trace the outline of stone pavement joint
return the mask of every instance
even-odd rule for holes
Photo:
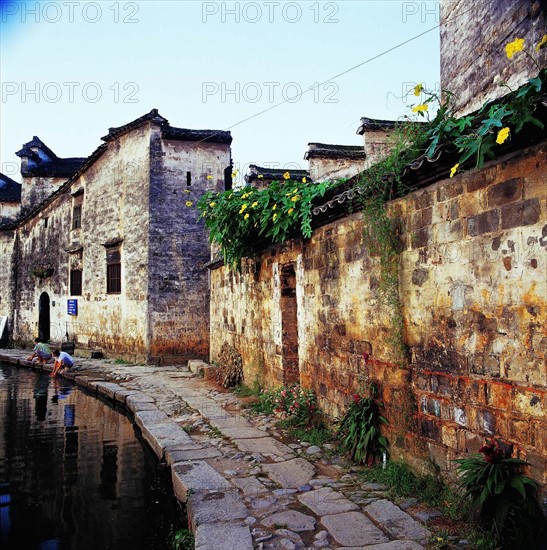
[[[206,381],[195,377],[185,367],[165,366],[116,365],[107,360],[77,359],[77,367],[66,372],[65,376],[77,384],[124,405],[131,413],[145,440],[159,458],[170,466],[174,495],[182,502],[187,502],[189,525],[195,533],[195,550],[305,550],[327,549],[334,550],[422,550],[420,543],[431,534],[425,527],[384,497],[371,503],[363,498],[363,508],[345,496],[346,479],[339,480],[341,467],[327,462],[321,455],[306,455],[306,445],[291,443],[292,448],[279,441],[279,434],[271,417],[246,418],[238,411],[239,403],[233,394],[216,390]],[[27,350],[0,350],[0,360],[49,372],[53,367],[33,365],[26,360]],[[315,463],[323,465],[329,473],[319,475]],[[197,362],[192,366],[197,370],[207,367],[207,363]],[[359,492],[372,490],[359,483]],[[346,492],[351,496],[352,482]],[[190,435],[181,427],[190,428]]]

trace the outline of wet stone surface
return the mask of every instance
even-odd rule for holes
[[[238,400],[233,394],[220,391],[184,367],[119,365],[103,360],[77,360],[78,368],[73,380],[109,398],[125,402],[155,453],[170,465],[173,488],[178,499],[188,503],[189,521],[196,538],[196,550],[218,550],[220,540],[223,550],[244,550],[369,548],[377,550],[419,550],[429,533],[423,525],[383,496],[386,487],[379,484],[359,484],[358,468],[352,469],[343,458],[332,455],[333,445],[313,445],[305,441],[283,443],[273,418],[262,416],[244,416]],[[24,358],[25,353],[15,350],[0,350],[0,359],[16,362]],[[204,366],[195,364],[197,373]]]

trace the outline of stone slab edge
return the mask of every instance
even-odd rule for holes
[[[146,404],[146,410],[161,412],[155,405],[152,397],[140,391],[130,390],[111,382],[82,374],[71,373],[70,379],[77,385],[93,392],[99,393],[114,403],[120,403],[134,415],[133,422],[137,424],[137,417],[133,409],[139,410],[139,405]],[[203,540],[205,533],[212,532],[216,533],[221,532],[232,535],[230,542],[236,545],[229,547],[235,550],[253,550],[252,536],[248,527],[237,522],[219,522],[196,525],[195,536]],[[53,365],[35,365],[25,359],[18,358],[10,355],[0,354],[0,360],[7,363],[24,366],[41,370],[52,371]],[[160,461],[164,459],[166,449],[174,443],[165,439],[166,446],[148,443]],[[199,546],[200,550],[212,549],[214,548],[202,542]],[[225,480],[224,487],[228,490],[233,489],[228,480],[217,474]],[[148,427],[145,422],[140,422],[142,425],[141,430],[146,431],[150,427],[153,432],[153,426]],[[191,487],[185,487],[186,493],[190,492]],[[128,403],[132,399],[132,407]],[[183,484],[179,477],[178,482]],[[173,422],[174,425],[179,426]]]

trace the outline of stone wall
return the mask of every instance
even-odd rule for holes
[[[530,462],[530,474],[541,483],[546,483],[547,327],[547,226],[546,143],[487,164],[482,171],[463,172],[389,204],[392,213],[401,219],[400,289],[404,315],[404,339],[410,351],[409,368],[397,367],[390,343],[390,314],[378,299],[379,259],[370,256],[363,242],[363,220],[359,212],[317,228],[309,241],[294,240],[265,250],[260,257],[248,261],[240,275],[221,267],[211,272],[211,359],[216,359],[225,340],[243,356],[245,380],[276,387],[284,382],[291,360],[285,348],[290,343],[291,313],[283,303],[283,273],[293,268],[296,275],[295,295],[299,376],[303,386],[315,389],[322,409],[331,416],[341,416],[360,382],[374,381],[379,385],[389,424],[386,429],[393,457],[404,455],[418,467],[425,467],[431,459],[445,471],[453,467],[451,459],[476,450],[486,437],[493,434],[514,445],[515,454]],[[371,354],[365,363],[363,352]]]
[[[517,53],[512,59],[508,59],[505,52],[505,45],[517,38],[525,38],[525,48],[536,59],[539,66],[544,68],[547,64],[547,49],[540,50],[539,54],[535,51],[535,47],[547,31],[547,13],[545,2],[541,0],[482,0],[478,2],[470,2],[466,0],[442,0],[441,5],[441,88],[453,92],[458,116],[471,112],[479,108],[488,100],[497,98],[507,93],[507,87],[500,85],[504,82],[513,90],[526,83],[529,78],[537,75],[539,69],[532,60],[522,52]]]
[[[110,142],[106,151],[61,195],[57,197],[18,229],[20,237],[17,281],[16,312],[14,340],[28,343],[38,334],[38,305],[40,296],[46,291],[50,299],[51,340],[57,342],[67,339],[74,340],[81,346],[102,350],[109,354],[134,360],[145,360],[148,340],[147,313],[148,272],[147,267],[149,154],[150,128],[141,127]],[[120,294],[106,294],[106,249],[104,245],[119,240],[122,260],[122,290]],[[81,267],[83,272],[83,295],[71,297],[78,300],[78,316],[67,315],[67,300],[70,296],[69,289],[70,267]],[[76,198],[73,194],[83,192],[81,228],[72,229],[72,211]],[[50,277],[42,278],[31,275],[36,265],[50,265],[54,271]]]
[[[0,223],[6,221],[11,221],[17,218],[19,214],[21,207],[20,203],[0,202]]]
[[[323,181],[350,178],[363,171],[367,167],[367,163],[366,159],[358,160],[351,158],[327,158],[315,157],[310,155],[309,160],[309,170],[311,179],[316,182]]]
[[[0,232],[0,316],[8,316],[8,321],[7,330],[9,335],[13,326],[13,310],[15,283],[13,275],[15,263],[14,255],[16,238],[15,231],[11,230],[4,230]]]
[[[29,176],[23,175],[22,179],[21,198],[21,204],[20,206],[23,213],[27,213],[35,208],[45,200],[60,187],[67,179],[66,177],[62,178],[51,177]]]
[[[152,135],[152,162],[150,200],[150,258],[149,262],[150,360],[157,362],[184,362],[191,358],[207,358],[209,354],[209,292],[207,263],[210,259],[208,236],[203,222],[199,220],[195,204],[206,190],[224,191],[224,170],[230,166],[230,145],[217,143],[168,140],[162,140],[158,127]]]

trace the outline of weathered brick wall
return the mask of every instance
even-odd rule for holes
[[[16,203],[0,202],[0,223],[4,221],[11,221],[17,218],[19,214],[21,206],[20,203]]]
[[[7,329],[8,335],[12,332],[13,322],[14,282],[13,272],[15,264],[14,252],[15,248],[15,231],[9,230],[0,231],[0,316],[8,316],[8,324]],[[3,336],[0,333],[0,338]]]
[[[67,178],[44,177],[30,176],[23,176],[22,180],[21,197],[21,208],[24,213],[28,212],[35,208],[46,199],[54,192],[65,182]]]
[[[224,190],[224,169],[230,165],[230,146],[226,144],[169,140],[162,140],[158,127],[153,134],[151,143],[152,159],[150,198],[150,259],[149,263],[150,351],[150,360],[156,362],[183,362],[191,358],[207,358],[209,354],[209,293],[207,264],[210,259],[210,248],[204,223],[198,219],[196,203],[206,190],[219,191]]]
[[[150,131],[149,127],[141,127],[110,142],[106,151],[80,177],[70,190],[57,198],[18,230],[20,238],[17,278],[16,314],[14,339],[29,342],[38,334],[38,301],[42,292],[47,292],[51,301],[51,339],[58,342],[64,340],[67,334],[81,345],[103,350],[108,354],[133,360],[145,360],[148,340],[147,312],[148,274],[147,270],[149,153]],[[121,239],[122,275],[122,294],[106,294],[106,251],[104,244],[114,239]],[[83,267],[83,295],[73,297],[78,299],[78,316],[67,316],[67,300],[69,296],[69,270],[74,261]],[[72,229],[73,195],[76,190],[83,190],[82,229]],[[53,276],[42,280],[32,276],[31,271],[37,263],[48,264],[54,267]],[[82,249],[81,260],[68,250]],[[45,217],[49,221],[45,228]]]
[[[455,105],[459,115],[471,112],[481,107],[487,100],[499,97],[507,93],[507,88],[501,85],[504,81],[511,89],[516,89],[538,73],[538,68],[532,60],[521,51],[510,60],[506,57],[505,44],[517,38],[524,38],[527,51],[531,53],[541,68],[547,66],[547,49],[541,50],[539,54],[535,52],[535,47],[547,31],[547,12],[544,0],[442,0],[441,5],[441,87],[454,93]]]
[[[348,158],[329,158],[311,157],[309,160],[309,168],[310,176],[313,181],[322,181],[349,178],[363,171],[367,166],[367,159],[359,160]]]
[[[309,241],[294,240],[267,250],[257,259],[247,261],[242,274],[231,273],[224,267],[211,271],[211,359],[217,358],[224,340],[236,347],[243,357],[245,378],[248,384],[256,380],[273,387],[283,383],[283,345],[284,333],[280,286],[282,267],[292,263],[295,268],[300,380],[304,386],[314,388],[324,411],[333,416],[341,415],[360,381],[378,383],[389,422],[387,432],[393,456],[404,455],[418,466],[425,466],[430,458],[446,471],[452,467],[452,458],[478,449],[485,436],[495,435],[514,445],[516,454],[531,462],[530,474],[540,482],[546,483],[547,335],[547,260],[547,144],[490,162],[482,171],[465,172],[389,204],[391,211],[401,219],[400,289],[404,315],[404,339],[410,351],[409,368],[397,367],[389,342],[391,326],[389,313],[378,299],[378,258],[370,257],[362,240],[363,220],[358,212],[317,229]],[[371,353],[371,359],[365,364],[363,352]]]

